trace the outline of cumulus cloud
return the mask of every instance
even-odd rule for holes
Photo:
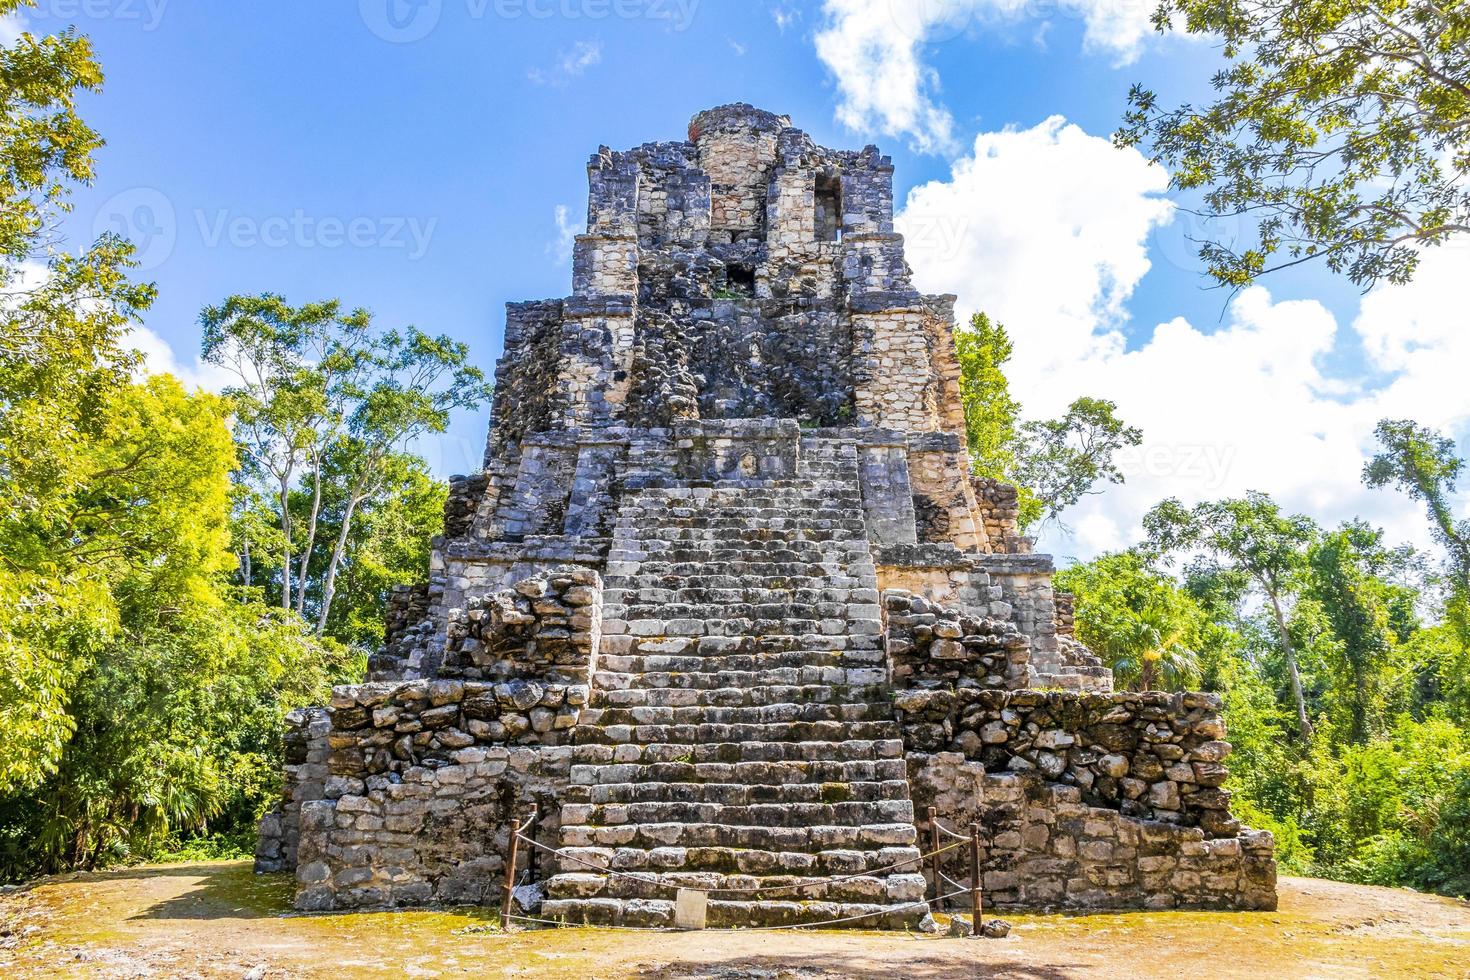
[[[1150,265],[1150,234],[1172,218],[1160,169],[1057,117],[1030,129],[980,133],[970,154],[955,163],[949,179],[914,188],[895,222],[908,239],[917,282],[927,291],[956,293],[961,316],[982,308],[1008,326],[1017,347],[1010,371],[1015,392],[1032,416],[1055,416],[1078,394],[1114,399],[1122,416],[1145,431],[1145,443],[1120,459],[1128,483],[1086,500],[1064,516],[1071,533],[1049,528],[1042,543],[1058,555],[1085,558],[1138,541],[1143,513],[1167,495],[1192,502],[1263,489],[1288,507],[1330,524],[1359,515],[1385,527],[1392,537],[1429,545],[1424,519],[1416,506],[1400,495],[1365,489],[1359,479],[1362,464],[1374,450],[1373,427],[1380,417],[1405,417],[1461,434],[1470,424],[1470,399],[1464,396],[1463,366],[1470,362],[1470,340],[1458,296],[1470,268],[1470,249],[1444,249],[1427,253],[1415,283],[1369,293],[1351,324],[1339,324],[1323,305],[1313,300],[1275,301],[1266,287],[1250,288],[1235,298],[1222,325],[1195,325],[1180,317],[1159,325],[1130,346],[1124,334],[1128,298]],[[1366,377],[1340,375],[1327,368],[1346,345],[1360,343],[1375,371]]]
[[[955,146],[953,118],[937,101],[939,81],[937,73],[920,61],[920,37],[900,29],[888,0],[826,0],[823,11],[828,19],[814,39],[819,59],[835,75],[839,96],[837,119],[853,130],[907,137],[919,152],[951,152]],[[931,9],[928,4],[917,4],[917,9]]]
[[[895,222],[904,235],[918,285],[929,292],[956,293],[963,317],[982,308],[1005,323],[1024,324],[1051,342],[1018,350],[1015,370],[1026,377],[1041,377],[1078,355],[1096,357],[1121,348],[1124,339],[1114,329],[1125,317],[1124,303],[1150,266],[1147,247],[1151,230],[1169,220],[1173,206],[1162,197],[1168,175],[1132,150],[1120,150],[1056,115],[1031,128],[979,133],[969,154],[954,162],[950,178],[913,188]],[[1055,398],[1037,409],[1053,411]]]
[[[927,48],[978,31],[1034,22],[1033,42],[1042,47],[1052,19],[1059,16],[1078,17],[1085,23],[1084,48],[1109,55],[1116,64],[1134,61],[1152,28],[1149,21],[1156,0],[1050,0],[1044,5],[1027,0],[823,0],[823,24],[813,37],[818,57],[834,77],[838,92],[837,119],[853,130],[907,138],[919,152],[950,153],[956,149],[953,118],[940,99],[940,78],[922,58]]]
[[[135,327],[126,337],[125,342],[127,346],[139,352],[143,357],[142,371],[147,374],[171,374],[188,388],[200,388],[217,393],[238,380],[224,368],[204,362],[197,357],[188,362],[180,360],[169,343],[151,329],[140,325]]]
[[[532,82],[539,85],[562,86],[584,74],[591,67],[600,63],[602,59],[602,44],[598,41],[578,41],[560,53],[552,65],[545,68],[531,68],[526,75]]]

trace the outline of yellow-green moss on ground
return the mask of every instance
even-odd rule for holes
[[[300,915],[291,913],[288,876],[254,876],[245,862],[156,866],[50,879],[0,898],[0,977],[349,977],[720,978],[724,980],[815,980],[828,977],[923,978],[988,976],[1038,978],[1103,977],[1470,977],[1470,905],[1409,892],[1305,879],[1282,879],[1280,911],[1273,913],[1139,913],[1080,916],[1011,915],[1014,930],[1008,940],[982,941],[863,932],[748,932],[662,933],[576,929],[499,933],[492,909]]]

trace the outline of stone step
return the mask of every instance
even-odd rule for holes
[[[886,688],[881,684],[855,688],[845,683],[845,675],[829,672],[844,669],[839,666],[813,666],[762,669],[754,671],[706,670],[697,672],[660,670],[637,671],[598,670],[593,676],[593,683],[608,706],[619,705],[619,699],[610,696],[625,690],[641,690],[647,692],[687,692],[702,697],[700,703],[716,703],[704,699],[707,693],[719,691],[749,693],[761,688],[812,689],[805,693],[788,695],[780,700],[832,701],[837,692],[846,691],[855,695],[852,700],[885,697]],[[633,703],[649,704],[660,703],[654,700],[639,700]],[[824,683],[823,671],[836,681]]]
[[[602,727],[629,725],[726,725],[735,726],[752,724],[887,721],[893,717],[892,704],[885,702],[826,703],[806,704],[788,702],[745,707],[714,707],[710,706],[666,707],[659,706],[591,708],[583,711],[578,724]]]
[[[550,899],[620,898],[625,899],[658,899],[676,895],[679,888],[694,885],[703,888],[727,889],[713,894],[722,899],[830,901],[841,902],[916,902],[924,900],[926,883],[922,874],[897,872],[883,875],[840,876],[836,879],[787,875],[765,879],[746,877],[736,878],[717,874],[663,873],[662,868],[688,868],[674,862],[686,858],[681,849],[666,849],[666,853],[651,852],[652,863],[649,870],[607,875],[586,872],[564,871],[548,881],[547,894]],[[705,881],[721,883],[705,885]],[[736,880],[740,884],[724,884]]]
[[[616,654],[608,652],[604,642],[604,651],[597,662],[609,672],[637,674],[649,679],[642,682],[647,687],[673,686],[672,679],[677,676],[689,677],[688,686],[704,686],[707,682],[702,677],[717,678],[730,676],[732,686],[744,682],[757,683],[764,679],[779,683],[791,681],[840,685],[850,685],[847,670],[872,670],[885,663],[882,649],[859,649],[812,652],[797,651],[701,656],[678,656],[662,654]]]
[[[885,688],[879,684],[862,687],[822,685],[764,685],[708,687],[645,687],[639,682],[643,675],[599,673],[594,681],[598,688],[595,704],[599,707],[685,707],[698,706],[721,707],[752,707],[779,704],[846,703],[882,699]]]
[[[652,637],[684,637],[713,636],[732,637],[753,636],[760,637],[822,635],[842,636],[854,633],[879,634],[880,628],[878,621],[833,619],[829,620],[731,618],[725,619],[609,619],[603,621],[604,635],[630,635]]]
[[[755,795],[773,795],[768,791],[778,786],[797,785],[804,787],[801,792],[792,794],[792,798],[811,797],[807,801],[823,800],[838,799],[847,798],[840,786],[858,782],[902,781],[906,779],[904,760],[842,760],[773,762],[759,761],[729,763],[721,762],[695,762],[691,761],[613,764],[572,764],[571,782],[584,785],[622,784],[664,787],[660,792],[669,793],[668,787],[689,786],[696,787],[706,784],[737,786],[762,790]],[[649,798],[683,799],[690,796],[665,796]],[[719,802],[747,802],[739,799],[720,799]]]
[[[717,742],[694,745],[671,743],[656,743],[645,745],[622,744],[617,746],[580,744],[572,746],[572,764],[649,764],[675,761],[689,757],[696,763],[709,762],[735,763],[749,761],[774,762],[811,762],[838,759],[850,761],[903,760],[903,747],[901,738],[882,740],[846,740],[838,742]]]
[[[890,740],[899,737],[897,721],[831,721],[752,724],[701,723],[672,725],[662,724],[621,725],[579,724],[574,733],[575,741],[580,744],[606,744],[635,743],[643,745],[659,743],[695,744],[725,742],[840,742],[848,740]]]
[[[914,873],[922,856],[919,847],[893,846],[874,849],[832,849],[817,851],[773,851],[726,847],[681,847],[683,863],[677,871],[668,870],[669,848],[632,848],[596,849],[590,856],[584,849],[566,849],[565,854],[551,859],[567,873],[593,874],[608,869],[632,873],[657,869],[667,880],[676,880],[684,887],[747,889],[760,885],[783,886],[811,881],[815,875],[837,876],[870,874],[879,875]]]
[[[826,803],[786,801],[763,803],[732,804],[675,800],[653,800],[618,804],[618,811],[626,817],[626,824],[583,824],[590,833],[609,826],[634,827],[642,825],[693,824],[710,824],[726,826],[802,827],[820,825],[859,827],[889,824],[913,820],[913,804],[906,796],[902,798],[887,798]],[[562,841],[568,841],[572,825],[564,825]],[[593,810],[593,816],[607,816],[606,811]]]
[[[776,601],[713,601],[701,603],[658,602],[608,603],[604,600],[604,615],[629,620],[705,620],[750,619],[782,622],[786,621],[879,620],[881,614],[877,603],[844,603],[838,602],[804,603]]]
[[[779,776],[768,777],[772,782],[760,783],[750,781],[722,782],[713,767],[734,768],[728,764],[700,763],[703,773],[666,773],[667,782],[635,780],[636,776],[628,776],[629,781],[577,785],[567,792],[566,803],[583,806],[602,807],[629,803],[662,802],[712,803],[724,806],[747,806],[770,803],[808,803],[871,802],[909,798],[901,760],[893,760],[898,766],[897,770],[873,770],[828,781],[807,780],[775,781]],[[589,819],[593,823],[621,821],[618,810],[605,813],[597,812]],[[583,811],[577,809],[570,819],[576,820]],[[864,762],[865,766],[876,767],[884,763]],[[713,781],[699,782],[700,775],[709,777]],[[637,769],[634,765],[606,768]],[[737,778],[726,772],[724,779]]]
[[[815,925],[837,921],[835,928],[917,930],[928,917],[927,906],[922,903],[904,905],[810,901],[755,901],[747,902],[712,900],[707,905],[707,926],[714,928],[744,928],[809,924]],[[674,925],[674,902],[670,900],[627,900],[607,898],[549,900],[543,903],[541,916],[574,925],[658,928]]]
[[[773,805],[758,811],[763,821],[758,825],[693,821],[686,818],[660,823],[631,823],[619,825],[570,825],[559,831],[564,847],[602,849],[611,854],[612,849],[630,847],[649,849],[664,847],[716,847],[766,851],[793,851],[813,853],[825,850],[875,850],[887,847],[913,847],[918,845],[917,831],[910,818],[907,822],[855,824],[839,824],[796,821],[772,822],[763,818],[778,815],[785,807]],[[886,801],[895,805],[906,801]],[[637,804],[641,806],[656,806],[660,804]]]
[[[769,602],[812,605],[824,603],[843,604],[876,604],[879,600],[878,590],[765,588],[759,587],[720,589],[668,588],[618,589],[604,587],[603,595],[604,603],[617,605],[675,603],[695,604],[708,602],[715,603],[750,604]]]

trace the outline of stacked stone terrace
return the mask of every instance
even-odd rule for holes
[[[511,824],[538,803],[542,815],[523,877],[546,885],[540,917],[618,925],[669,924],[678,887],[706,890],[714,926],[844,921],[857,926],[922,924],[926,917],[914,801],[940,806],[940,820],[985,827],[985,883],[1000,904],[1084,907],[1265,907],[1275,903],[1270,837],[1245,831],[1229,816],[1218,706],[1209,696],[1112,695],[1110,674],[1071,634],[1070,602],[1052,591],[1053,563],[1018,532],[1015,489],[970,477],[953,339],[953,298],[917,292],[892,223],[892,163],[874,148],[836,152],[816,145],[784,117],[738,104],[697,114],[685,140],[592,156],[587,233],[576,240],[571,297],[510,305],[484,473],[455,479],[428,585],[392,595],[386,647],[370,661],[371,684],[338,690],[330,710],[293,716],[286,798],[262,828],[262,867],[295,866],[305,909],[492,899]]]

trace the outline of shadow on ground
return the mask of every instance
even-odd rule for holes
[[[885,963],[875,963],[870,955],[855,963],[833,953],[808,955],[748,956],[722,961],[693,964],[640,965],[628,976],[649,980],[814,980],[945,980],[949,978],[995,977],[1022,980],[1065,980],[1082,975],[1082,968],[1064,964],[1037,965],[1009,955],[992,956],[993,945],[972,960],[957,962],[952,954],[942,961],[925,954],[909,957],[896,957]]]

